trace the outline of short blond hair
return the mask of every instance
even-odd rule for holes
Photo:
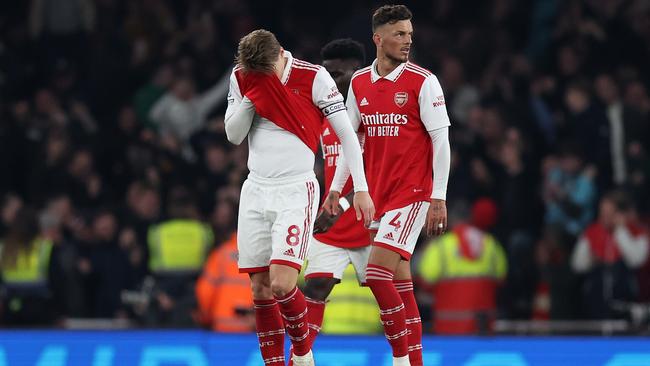
[[[273,72],[275,63],[281,50],[281,46],[274,34],[271,32],[263,29],[259,29],[253,31],[240,39],[236,59],[237,64],[243,67],[245,71]]]

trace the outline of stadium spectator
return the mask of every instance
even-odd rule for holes
[[[596,196],[596,188],[594,182],[596,173],[593,166],[585,166],[583,160],[583,152],[578,145],[567,143],[562,148],[557,158],[549,157],[545,163],[545,174],[543,192],[543,196],[546,208],[545,225],[550,226],[559,226],[565,233],[575,237],[585,228],[594,215],[594,203]]]
[[[114,213],[109,210],[99,210],[93,219],[91,225],[91,238],[80,246],[80,257],[79,268],[81,272],[85,293],[86,308],[90,310],[88,316],[94,318],[109,318],[126,317],[127,313],[122,305],[120,295],[123,290],[133,287],[133,270],[126,251],[118,245],[119,228],[117,218]]]
[[[50,280],[52,269],[52,241],[40,236],[38,218],[35,210],[29,207],[21,207],[16,213],[10,229],[0,243],[0,269],[2,289],[2,323],[13,326],[43,324],[51,324],[55,319],[56,314],[52,305],[52,296]]]
[[[598,220],[587,227],[580,237],[573,252],[571,263],[573,270],[586,275],[582,293],[583,299],[583,310],[586,317],[594,319],[609,319],[626,316],[615,311],[615,301],[624,301],[631,302],[636,300],[638,296],[638,284],[635,277],[634,270],[642,266],[648,258],[649,249],[648,234],[634,220],[634,210],[628,196],[621,192],[610,192],[601,199]]]
[[[7,193],[2,197],[2,201],[0,201],[0,238],[4,237],[13,224],[16,217],[17,213],[23,206],[23,202],[21,198],[14,193]]]
[[[217,103],[223,99],[227,93],[227,85],[216,84],[209,90],[197,96],[194,83],[190,78],[178,78],[173,84],[170,92],[164,95],[155,103],[150,111],[149,117],[154,123],[159,133],[166,138],[172,138],[179,144],[186,157],[190,157],[191,151],[186,146],[192,134],[198,131],[205,124],[207,115]]]
[[[250,281],[246,274],[239,273],[237,262],[238,255],[236,234],[231,233],[229,238],[213,249],[204,266],[203,271],[197,282],[195,289],[198,305],[198,320],[200,324],[218,332],[248,332],[255,331],[255,321],[252,294],[250,290]]]
[[[211,228],[200,220],[198,209],[191,194],[184,187],[178,187],[170,191],[168,199],[167,213],[168,219],[149,227],[147,238],[149,252],[148,267],[156,282],[155,302],[151,312],[146,315],[146,321],[153,325],[157,324],[176,327],[189,326],[193,323],[190,310],[195,308],[195,299],[193,285],[201,271],[204,262],[213,244],[213,236]]]
[[[496,318],[496,305],[497,289],[505,278],[507,271],[507,262],[504,250],[495,238],[486,231],[494,225],[497,219],[497,207],[492,200],[483,198],[476,201],[473,205],[470,219],[455,224],[450,232],[430,242],[423,252],[418,265],[418,273],[433,298],[434,307],[433,312],[433,331],[437,334],[486,334],[493,332],[493,323]]]

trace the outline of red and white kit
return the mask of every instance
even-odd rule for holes
[[[351,262],[354,266],[360,283],[364,283],[367,264],[370,251],[368,230],[363,226],[363,221],[357,221],[354,209],[347,209],[327,232],[314,235],[314,240],[310,246],[308,257],[308,264],[305,274],[305,278],[326,277],[341,279],[344,271]],[[339,139],[333,132],[329,123],[325,121],[323,131],[321,135],[321,144],[323,153],[326,193],[329,189],[336,169],[341,146]],[[342,191],[343,197],[352,191],[352,181],[348,179]]]
[[[371,228],[377,231],[374,244],[398,252],[404,259],[409,259],[425,221],[431,198],[445,199],[448,176],[448,159],[435,159],[440,166],[434,167],[434,145],[438,154],[449,154],[447,128],[450,124],[441,87],[437,79],[431,72],[410,62],[403,63],[383,78],[376,73],[376,59],[372,65],[356,72],[351,81],[347,102],[348,114],[354,129],[365,133],[364,159],[370,192],[376,207],[376,216]],[[339,190],[347,176],[345,169],[338,169],[332,185],[332,190]],[[434,171],[441,173],[434,176]]]
[[[235,68],[231,76],[226,117],[226,132],[230,142],[239,143],[248,136],[249,151],[248,166],[250,173],[242,188],[238,220],[239,267],[241,272],[260,272],[267,271],[271,263],[288,265],[300,269],[306,257],[318,208],[319,187],[313,171],[314,157],[321,121],[325,118],[331,122],[335,132],[341,136],[342,144],[355,152],[358,159],[350,164],[357,190],[367,190],[358,140],[350,127],[341,95],[331,77],[324,68],[293,58],[289,51],[283,51],[287,62],[281,81],[283,86],[279,89],[270,89],[271,93],[257,99],[254,106],[251,95],[242,89],[246,81],[241,69]],[[293,98],[306,100],[309,108],[318,107],[317,126],[308,125],[304,116],[313,115],[312,110],[295,111],[295,104],[288,106],[284,87],[291,93]],[[262,108],[289,111],[303,120],[292,125],[280,120],[272,121],[259,115]],[[313,144],[310,138],[310,131],[315,131]],[[289,126],[289,130],[279,126]],[[277,113],[279,119],[284,115]]]

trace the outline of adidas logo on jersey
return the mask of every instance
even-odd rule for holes
[[[329,128],[326,128],[323,133],[323,136],[327,136],[330,135],[330,131]]]
[[[295,257],[295,256],[294,252],[292,248],[290,248],[284,252],[283,255],[288,256]]]
[[[360,103],[360,106],[365,106],[369,105],[369,103],[365,97],[363,97]]]
[[[392,232],[387,233],[389,234],[384,235],[384,237],[382,238],[390,240],[394,240],[394,238]]]

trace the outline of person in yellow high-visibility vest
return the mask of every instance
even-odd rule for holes
[[[194,205],[188,202],[177,202],[172,204],[172,218],[159,224],[150,227],[148,234],[149,264],[149,270],[156,275],[197,274],[201,271],[202,266],[213,243],[213,235],[209,225],[198,220]]]
[[[438,334],[473,334],[490,332],[496,313],[496,291],[507,273],[507,261],[503,249],[494,237],[485,231],[489,227],[494,223],[496,216],[496,207],[492,200],[480,199],[473,205],[471,222],[458,224],[448,233],[429,243],[422,255],[418,266],[420,278],[428,284],[434,299],[434,318],[433,331]]]
[[[171,218],[149,228],[148,235],[149,263],[149,270],[156,280],[157,291],[155,293],[157,307],[147,315],[149,323],[173,326],[191,326],[195,323],[191,316],[192,310],[196,308],[196,299],[193,286],[194,281],[199,274],[213,244],[213,234],[209,225],[199,220],[198,211],[188,192],[184,191],[172,192],[168,213]]]
[[[53,315],[49,285],[49,277],[51,257],[53,245],[52,241],[39,236],[39,228],[36,213],[32,208],[24,207],[19,210],[6,237],[0,243],[0,272],[5,295],[2,303],[4,309],[3,322],[12,325],[39,324],[43,325],[52,321]]]

